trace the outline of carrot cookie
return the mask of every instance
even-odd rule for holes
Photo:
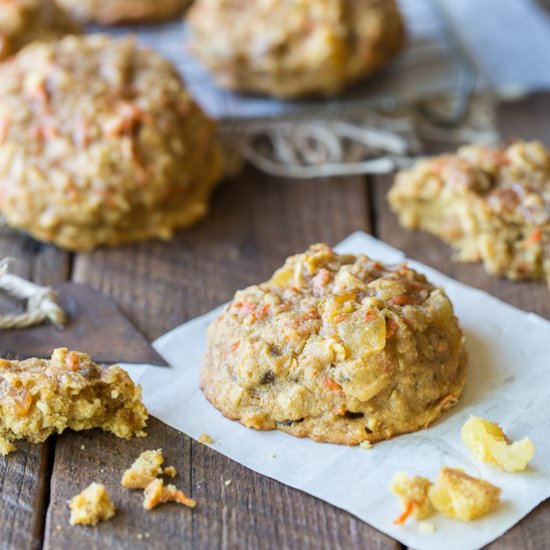
[[[212,72],[220,85],[239,91],[267,93],[278,97],[289,98],[307,95],[335,95],[350,84],[376,71],[389,61],[401,49],[404,39],[403,19],[394,0],[300,0],[289,2],[275,0],[197,0],[189,11],[190,45],[195,53]]]
[[[116,365],[105,369],[92,362],[86,354],[59,348],[54,351],[50,360],[30,359],[23,361],[0,360],[0,455],[15,449],[11,442],[20,439],[26,439],[33,443],[44,442],[49,435],[62,432],[67,428],[78,430],[100,428],[122,438],[145,435],[144,429],[148,415],[141,399],[141,388],[134,384],[126,372]]]
[[[84,23],[97,23],[103,25],[113,25],[125,23],[158,22],[174,19],[182,15],[192,0],[56,0],[57,3],[71,13],[75,18]]]
[[[70,19],[68,15],[51,0],[0,0],[0,61],[13,54],[29,43],[35,40],[46,41],[56,39],[66,34],[77,34],[80,30],[77,24]]]
[[[252,428],[264,430],[278,429],[300,437],[309,437],[319,441],[352,445],[380,440],[424,428],[457,402],[464,387],[466,356],[463,336],[447,295],[405,265],[386,266],[366,256],[338,255],[325,245],[314,245],[304,253],[291,257],[267,282],[238,291],[230,304],[209,328],[207,352],[201,374],[201,385],[207,399],[226,416]]]
[[[137,46],[133,39],[114,40],[99,34],[79,37],[67,37],[55,43],[30,44],[16,55],[12,63],[0,65],[0,211],[9,225],[24,230],[34,237],[71,250],[87,250],[102,245],[116,245],[152,237],[169,238],[175,229],[192,224],[206,214],[209,196],[220,175],[219,151],[215,138],[215,128],[192,99],[172,66],[157,53]]]
[[[514,280],[525,279],[545,279],[550,286],[550,152],[541,142],[516,142],[506,147],[494,148],[478,145],[463,146],[455,153],[419,161],[413,168],[399,173],[388,196],[389,203],[402,225],[408,229],[420,229],[430,232],[453,246],[460,261],[473,262],[481,261],[488,272]]]

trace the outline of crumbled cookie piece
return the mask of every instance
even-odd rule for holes
[[[530,438],[526,437],[519,441],[511,442],[498,424],[490,422],[479,417],[472,416],[464,424],[461,431],[461,436],[464,443],[476,458],[482,462],[488,463],[508,472],[514,472],[523,471],[534,455],[535,448]]]
[[[177,471],[175,467],[171,466],[164,468],[163,473],[165,475],[169,477],[174,478],[177,476]]]
[[[444,467],[439,473],[437,481],[429,489],[428,494],[433,507],[443,514],[452,518],[468,521],[482,517],[495,509],[499,502],[501,489],[484,480],[473,477],[459,469]]]
[[[129,489],[144,489],[155,479],[163,473],[162,465],[164,460],[162,449],[150,450],[141,453],[133,463],[130,468],[124,472],[121,482],[122,486]]]
[[[484,145],[468,145],[460,147],[456,153],[420,160],[412,167],[398,173],[388,196],[390,206],[397,216],[401,225],[408,229],[420,229],[433,234],[452,246],[456,250],[455,259],[466,262],[482,262],[487,272],[514,280],[536,279],[543,280],[550,286],[550,152],[541,141],[519,141],[506,146],[494,148]]]
[[[33,358],[22,361],[0,360],[0,451],[3,455],[13,449],[12,441],[26,439],[33,443],[41,443],[52,433],[61,433],[67,428],[78,430],[100,428],[122,438],[147,435],[143,431],[148,415],[141,398],[141,387],[135,384],[123,369],[115,365],[105,369],[93,362],[88,355],[63,348],[54,349],[50,360]]]
[[[171,484],[165,486],[162,479],[155,479],[145,488],[143,506],[146,510],[150,510],[163,503],[172,502],[176,502],[192,508],[196,507],[196,502],[192,499],[188,497],[181,491]]]
[[[404,523],[411,514],[417,520],[424,519],[433,514],[433,508],[428,497],[428,490],[432,484],[428,479],[418,476],[409,476],[401,472],[395,475],[390,487],[391,491],[399,497],[403,507],[403,513],[394,522],[399,525]]]
[[[198,440],[200,443],[207,444],[209,445],[213,443],[213,439],[212,438],[209,434],[205,433],[203,433],[203,434],[199,436]]]
[[[96,526],[99,521],[105,521],[110,519],[115,515],[116,509],[108,493],[103,485],[94,482],[91,484],[79,494],[72,498],[69,502],[69,506],[71,510],[70,522],[73,525],[79,524]]]
[[[0,456],[5,456],[12,452],[16,450],[16,448],[12,443],[5,439],[1,437],[0,438]]]

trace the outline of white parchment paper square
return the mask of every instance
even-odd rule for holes
[[[251,469],[315,496],[349,512],[405,544],[420,549],[466,550],[482,547],[508,530],[538,504],[550,496],[550,323],[535,315],[512,307],[483,292],[459,283],[424,265],[410,261],[411,266],[427,275],[430,280],[444,288],[452,301],[467,339],[469,358],[467,389],[459,404],[429,429],[376,444],[369,450],[319,443],[278,432],[258,432],[226,419],[204,398],[199,388],[199,372],[205,347],[207,326],[219,312],[220,308],[178,327],[158,339],[153,345],[172,367],[127,367],[134,379],[142,385],[144,398],[151,415],[196,439],[203,433],[209,433],[214,441],[212,448]],[[395,526],[392,521],[400,512],[398,501],[389,491],[388,486],[395,472],[404,471],[433,479],[443,465],[463,468],[469,473],[487,480],[502,488],[502,502],[497,511],[475,522],[461,522],[437,515],[430,519],[436,526],[436,533],[421,534],[415,521],[409,520],[405,526]],[[475,461],[461,442],[460,427],[472,413],[500,423],[513,440],[529,434],[536,447],[535,458],[524,473],[506,473]],[[405,260],[403,253],[359,231],[336,247],[339,252],[363,253],[388,263]]]

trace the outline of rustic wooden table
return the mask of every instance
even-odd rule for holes
[[[401,545],[345,512],[305,494],[250,471],[151,418],[148,438],[127,442],[97,431],[64,434],[41,445],[18,444],[20,451],[0,460],[0,549],[181,548],[353,548],[398,549]],[[0,256],[16,256],[15,273],[45,285],[67,280],[89,283],[114,298],[150,340],[229,299],[236,289],[267,278],[288,255],[304,250],[311,242],[324,241],[332,245],[360,228],[405,251],[410,256],[466,283],[486,290],[502,299],[550,319],[550,293],[542,283],[511,283],[487,276],[479,266],[452,263],[449,249],[431,236],[403,231],[388,210],[384,198],[392,179],[352,177],[326,181],[291,181],[274,179],[249,168],[238,178],[221,186],[215,193],[211,215],[195,228],[180,232],[172,243],[151,242],[117,249],[72,255],[11,232],[0,234]],[[161,447],[180,473],[178,485],[199,502],[194,511],[171,504],[145,513],[138,495],[130,495],[118,485],[122,470],[144,449]],[[95,529],[69,526],[66,501],[87,484],[98,479],[107,485],[120,509],[115,519]],[[499,119],[504,136],[528,138],[538,137],[550,144],[550,95],[542,94],[501,108]],[[545,502],[491,547],[544,549],[550,545],[550,501]]]

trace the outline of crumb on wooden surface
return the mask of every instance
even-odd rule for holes
[[[103,485],[94,482],[80,493],[72,498],[69,502],[69,506],[71,511],[70,522],[73,525],[79,524],[95,526],[101,521],[105,521],[110,519],[115,515],[116,509],[107,491]]]
[[[162,449],[150,450],[142,452],[129,468],[124,473],[121,480],[121,485],[126,488],[131,489],[144,489],[156,478],[163,473],[162,465],[164,461]]]
[[[175,467],[171,466],[164,468],[163,473],[165,475],[169,477],[174,478],[177,476],[177,471]]]
[[[174,502],[182,504],[191,508],[196,507],[196,502],[192,499],[188,497],[181,491],[171,484],[165,486],[163,480],[159,478],[155,478],[145,489],[144,494],[143,506],[146,510],[150,510],[163,503]]]

